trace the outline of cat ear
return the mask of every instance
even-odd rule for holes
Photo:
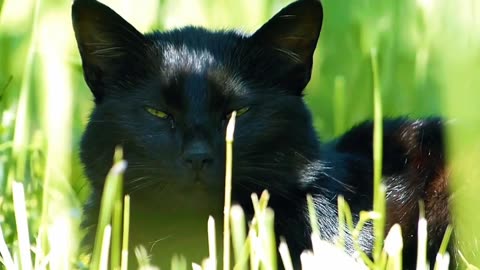
[[[286,58],[290,66],[289,70],[296,74],[289,74],[291,78],[297,79],[293,87],[298,87],[301,92],[310,79],[314,52],[321,31],[323,16],[323,11],[321,3],[317,0],[300,0],[292,3],[280,11],[251,36],[256,43],[273,50],[276,54],[281,55]]]
[[[101,101],[105,94],[105,86],[135,71],[141,65],[133,65],[146,58],[145,54],[148,42],[144,36],[119,15],[108,7],[94,0],[75,0],[72,6],[72,16],[73,26],[82,61],[84,74],[85,79],[95,97],[97,102]]]

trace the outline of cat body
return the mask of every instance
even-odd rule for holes
[[[310,247],[310,229],[305,196],[312,193],[316,207],[318,222],[323,238],[333,241],[338,234],[337,197],[342,194],[350,205],[356,222],[359,211],[371,209],[373,200],[372,122],[363,123],[333,141],[321,145],[312,124],[312,117],[303,100],[303,91],[310,78],[314,52],[322,25],[323,11],[320,2],[312,0],[300,0],[284,8],[251,36],[232,31],[211,32],[202,28],[188,27],[171,31],[142,34],[108,7],[94,0],[78,0],[73,3],[72,18],[86,81],[95,98],[95,105],[81,143],[81,158],[93,189],[92,196],[85,208],[86,227],[95,227],[105,177],[111,167],[115,146],[122,146],[127,165],[123,190],[132,198],[130,235],[133,245],[142,244],[153,254],[154,263],[167,265],[171,254],[180,253],[197,262],[208,255],[206,233],[208,215],[215,216],[220,233],[224,198],[225,131],[227,120],[234,109],[238,113],[234,143],[232,201],[242,206],[250,218],[253,214],[250,195],[267,189],[271,195],[269,205],[274,209],[276,234],[286,238],[295,263],[298,267],[300,252]],[[405,236],[406,264],[414,265],[419,200],[425,201],[427,218],[430,223],[430,260],[433,259],[449,220],[447,184],[443,144],[443,122],[437,118],[414,120],[401,118],[384,120],[384,161],[383,180],[387,189],[387,230],[395,223],[400,223]],[[371,224],[367,223],[359,243],[368,255],[372,252],[373,240]],[[347,244],[347,253],[353,253],[352,246]]]

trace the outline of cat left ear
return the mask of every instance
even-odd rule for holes
[[[144,62],[146,58],[145,52],[147,51],[148,41],[141,33],[119,15],[110,8],[95,0],[74,0],[72,7],[72,19],[75,35],[82,60],[85,79],[95,97],[96,102],[100,102],[105,96],[109,94],[107,88],[113,82],[117,81],[134,72],[140,73]]]
[[[252,37],[255,42],[274,51],[276,53],[285,57],[296,74],[293,74],[297,81],[295,87],[302,88],[297,90],[302,91],[310,79],[313,60],[313,56],[320,33],[323,17],[323,11],[321,3],[317,0],[299,0],[285,7],[254,33]]]

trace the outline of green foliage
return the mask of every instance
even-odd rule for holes
[[[472,236],[479,235],[480,217],[477,213],[479,182],[478,164],[480,160],[480,111],[478,107],[480,78],[477,74],[480,66],[480,3],[476,0],[341,0],[323,0],[325,15],[323,28],[317,50],[312,80],[308,87],[306,99],[314,115],[315,125],[322,139],[326,140],[345,131],[357,122],[374,117],[374,85],[381,85],[380,97],[384,116],[409,115],[415,117],[420,116],[441,115],[456,121],[448,132],[450,168],[456,197],[452,202],[456,212],[455,220],[460,239],[464,240],[466,249],[462,256],[474,265],[480,265],[479,259],[471,261],[470,254],[479,250]],[[79,261],[79,242],[83,234],[79,227],[81,216],[81,206],[89,192],[78,158],[78,142],[92,105],[91,95],[82,77],[80,58],[76,49],[70,19],[70,1],[42,0],[0,0],[0,251],[3,263],[11,263],[8,258],[13,257],[23,262],[22,269],[28,269],[25,243],[36,245],[32,265],[38,270],[49,260],[50,269],[66,269]],[[216,28],[236,27],[251,33],[290,0],[224,0],[156,0],[128,1],[111,0],[107,3],[144,32],[155,28],[165,29],[190,24]],[[22,226],[22,240],[17,235],[19,229],[15,216],[24,205],[14,204],[14,186],[19,195],[19,182],[24,190],[26,217],[16,217],[29,227]],[[257,244],[250,240],[242,247],[239,239],[233,239],[235,260]],[[118,225],[121,200],[114,191],[110,207]],[[116,248],[115,262],[123,258],[119,248],[121,241],[114,226],[112,234]],[[371,53],[375,47],[376,55],[378,84],[374,82]],[[357,230],[348,218],[348,210],[340,210],[345,226]],[[177,259],[174,265],[183,265],[183,260]],[[251,259],[249,266],[254,266],[259,262]],[[141,258],[143,253],[140,248],[137,252]],[[365,220],[376,217],[366,215]],[[247,236],[255,234],[247,231]]]

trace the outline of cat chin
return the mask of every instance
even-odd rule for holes
[[[181,183],[172,183],[159,187],[148,188],[144,190],[130,193],[132,204],[135,204],[147,211],[159,212],[164,213],[181,211],[184,212],[195,212],[204,209],[206,211],[213,208],[221,208],[223,200],[224,194],[222,187],[223,182],[216,186],[209,185],[204,182],[189,183],[183,182]],[[128,189],[125,193],[129,193]]]
[[[134,167],[130,169],[128,166],[125,176],[125,187],[126,192],[136,193],[151,192],[164,192],[164,190],[169,190],[179,192],[193,192],[199,190],[209,189],[210,190],[223,189],[224,185],[224,171],[216,168],[202,172],[197,172],[176,166],[172,166],[170,167],[163,167],[160,169],[153,169],[149,168],[140,170]]]

